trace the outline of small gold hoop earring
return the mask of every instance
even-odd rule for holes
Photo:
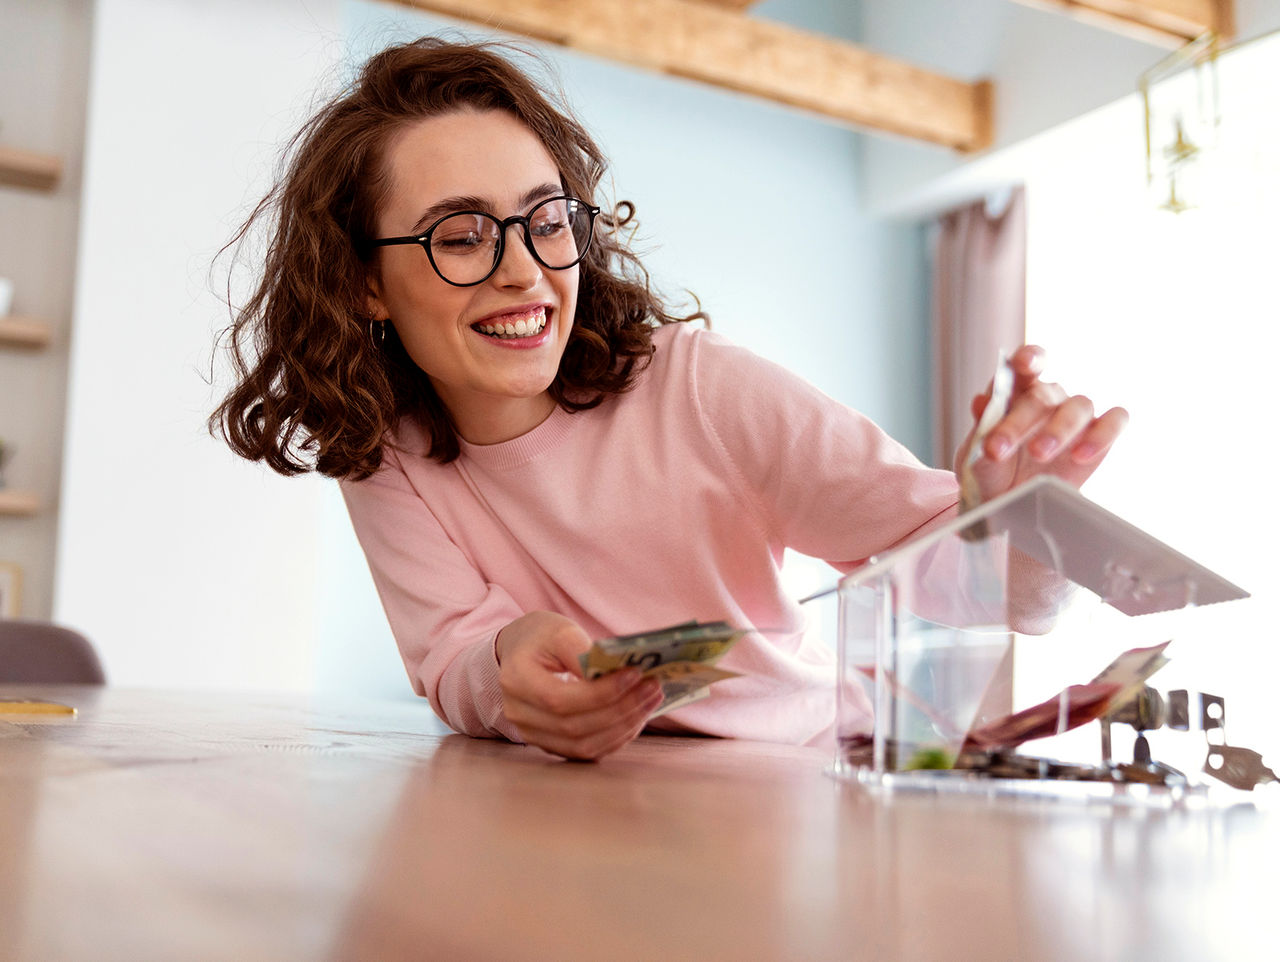
[[[386,334],[386,321],[377,321],[371,317],[368,322],[370,339],[374,346],[381,348],[385,342]]]

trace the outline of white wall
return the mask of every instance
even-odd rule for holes
[[[1228,741],[1263,751],[1273,766],[1280,743],[1274,688],[1280,665],[1275,626],[1280,620],[1280,523],[1275,512],[1274,371],[1280,339],[1275,276],[1280,254],[1276,225],[1280,220],[1280,40],[1279,35],[1224,56],[1219,67],[1221,122],[1216,148],[1205,158],[1199,209],[1176,216],[1157,208],[1157,197],[1145,187],[1142,104],[1136,94],[1024,146],[1020,163],[1028,189],[1028,338],[1047,345],[1057,375],[1106,404],[1122,404],[1132,412],[1130,428],[1085,493],[1251,592],[1252,598],[1133,628],[1163,633],[1146,637],[1148,643],[1172,637],[1171,663],[1153,682],[1162,688],[1193,687],[1227,697]]]
[[[1141,75],[1168,55],[1170,50],[1073,19],[1051,9],[1041,9],[1005,0],[863,0],[862,42],[873,49],[968,81],[990,76],[996,80],[995,143],[984,155],[964,156],[943,148],[881,137],[865,138],[860,159],[867,209],[885,215],[917,219],[965,203],[999,181],[1001,168],[990,163],[1003,150],[1134,93]],[[1280,0],[1235,0],[1239,37],[1249,38],[1280,28]]]
[[[1220,65],[1221,146],[1204,167],[1210,186],[1201,209],[1175,217],[1161,210],[1145,183],[1144,120],[1140,98],[1132,92],[1058,126],[964,164],[935,162],[927,175],[902,158],[919,148],[867,143],[864,172],[870,207],[915,216],[945,208],[1009,183],[1025,183],[1028,197],[1028,339],[1049,348],[1050,376],[1106,405],[1123,404],[1134,418],[1114,452],[1085,489],[1086,495],[1254,593],[1248,600],[1167,617],[1086,623],[1078,645],[1045,650],[1025,645],[1018,652],[1025,679],[1046,697],[1066,679],[1091,677],[1119,643],[1172,640],[1171,663],[1155,680],[1163,688],[1189,687],[1226,696],[1229,739],[1273,755],[1280,743],[1272,689],[1280,668],[1274,626],[1280,618],[1280,568],[1274,550],[1280,531],[1274,512],[1270,413],[1280,314],[1275,305],[1275,265],[1280,254],[1274,225],[1280,220],[1280,35],[1226,53]],[[1280,27],[1280,2],[1255,0],[1238,4],[1239,22],[1255,35]],[[896,152],[903,169],[885,167]],[[919,2],[898,12],[921,11]]]
[[[100,0],[95,13],[80,244],[59,537],[55,618],[83,629],[98,644],[111,682],[124,685],[290,688],[305,686],[311,670],[320,484],[310,479],[285,481],[237,460],[203,430],[215,396],[207,383],[214,332],[227,323],[227,313],[210,290],[209,265],[250,202],[263,189],[278,141],[296,125],[317,76],[341,54],[337,4],[320,0],[228,0],[215,4],[185,0]]]
[[[1093,397],[1100,406],[1123,405],[1133,415],[1129,428],[1085,491],[1089,497],[1253,593],[1248,600],[1155,618],[1098,618],[1082,623],[1078,643],[1044,649],[1033,640],[1018,651],[1023,679],[1046,698],[1065,680],[1089,678],[1122,644],[1149,644],[1171,639],[1170,663],[1153,682],[1163,689],[1190,687],[1226,697],[1229,740],[1273,755],[1280,745],[1273,690],[1280,666],[1274,626],[1280,618],[1280,568],[1274,548],[1280,537],[1273,501],[1271,400],[1280,316],[1275,304],[1275,265],[1280,255],[1275,226],[1280,220],[1280,38],[1279,34],[1224,55],[1219,66],[1221,122],[1217,147],[1203,165],[1201,209],[1176,216],[1156,208],[1160,199],[1145,184],[1144,118],[1140,97],[1131,95],[940,177],[915,196],[929,202],[981,193],[997,184],[1024,182],[1028,201],[1028,339],[1049,349],[1049,377]]]
[[[332,89],[343,73],[331,68],[349,48],[358,56],[391,40],[434,30],[447,23],[394,5],[286,0],[208,4],[202,0],[100,0],[95,36],[89,139],[59,561],[57,616],[83,626],[100,645],[112,680],[119,684],[261,688],[331,688],[407,695],[408,687],[334,484],[314,479],[283,480],[238,461],[204,433],[203,420],[216,395],[201,379],[214,330],[227,320],[204,281],[209,261],[264,184],[267,166],[317,83]],[[830,393],[867,411],[918,450],[926,448],[928,396],[924,361],[921,233],[914,227],[877,225],[859,209],[854,133],[738,96],[550,50],[568,94],[615,162],[616,197],[635,200],[654,278],[665,291],[695,290],[721,331],[795,368]]]

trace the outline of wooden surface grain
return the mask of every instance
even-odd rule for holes
[[[646,737],[599,764],[567,763],[530,748],[442,733],[423,702],[367,703],[266,696],[1,686],[0,697],[49,697],[78,707],[77,717],[59,721],[0,715],[0,959],[39,962],[79,959],[494,959],[1271,959],[1277,941],[1268,934],[1280,836],[1266,799],[1241,795],[1230,803],[1169,809],[1046,801],[901,794],[884,798],[829,777],[823,751],[740,741]]]

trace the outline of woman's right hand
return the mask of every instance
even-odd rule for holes
[[[657,680],[645,679],[637,669],[627,669],[591,681],[583,678],[577,657],[589,649],[592,641],[576,623],[553,612],[533,612],[516,619],[499,632],[496,645],[504,713],[527,743],[570,759],[597,760],[635,739],[663,698]]]

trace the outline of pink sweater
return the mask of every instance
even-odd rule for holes
[[[342,486],[350,514],[415,691],[426,695],[437,714],[459,733],[520,739],[503,714],[493,642],[500,629],[529,610],[554,610],[576,621],[593,638],[629,633],[696,618],[772,630],[743,637],[720,664],[744,676],[716,684],[710,696],[658,719],[666,728],[773,741],[806,742],[834,723],[834,656],[820,640],[804,637],[804,614],[780,584],[778,567],[786,546],[847,571],[911,535],[955,506],[956,482],[953,473],[928,469],[866,418],[835,402],[795,375],[710,332],[678,323],[655,331],[656,354],[633,390],[576,415],[558,409],[538,428],[512,441],[483,447],[462,442],[462,456],[446,466],[411,453],[427,449],[421,429],[405,424],[374,477]]]

